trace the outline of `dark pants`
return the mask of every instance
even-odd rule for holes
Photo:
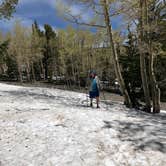
[[[99,91],[90,91],[89,93],[89,97],[92,98],[100,97],[99,96]]]

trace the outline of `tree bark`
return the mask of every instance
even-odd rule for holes
[[[17,58],[16,60],[17,64],[18,75],[18,79],[22,84],[23,80],[22,73],[20,61],[19,60],[21,59]]]
[[[31,62],[31,66],[32,74],[32,79],[34,83],[36,81],[34,68],[34,64],[35,63]]]
[[[150,43],[150,52],[149,50],[150,58],[150,65],[149,72],[151,84],[152,101],[153,103],[153,113],[159,113],[160,111],[160,90],[157,83],[155,76],[154,69],[154,56],[152,52],[152,46]]]
[[[145,47],[144,36],[144,13],[143,9],[144,11],[143,4],[144,4],[143,1],[145,0],[140,0],[140,20],[139,33],[139,37],[138,41],[139,45],[140,59],[140,64],[141,76],[143,89],[144,93],[146,107],[145,105],[145,111],[150,112],[151,112],[151,106],[150,93],[149,89],[147,73],[145,57],[145,51],[144,53],[145,48],[143,47]]]
[[[40,69],[41,67],[40,72],[40,78],[45,80],[45,71],[42,60],[41,58],[39,64],[40,62]]]
[[[107,0],[101,0],[101,5],[102,3],[103,7],[105,22],[106,26],[108,35],[109,37],[110,46],[113,54],[113,59],[114,63],[115,71],[116,76],[120,85],[120,87],[121,91],[124,96],[124,104],[129,107],[132,107],[132,105],[130,97],[126,88],[124,80],[121,73],[118,57],[115,47],[114,40],[113,42],[112,27],[111,22],[109,14],[109,10],[108,8],[109,4]]]
[[[27,79],[28,82],[30,82],[30,66],[28,61],[27,60],[26,67]]]
[[[21,68],[19,62],[18,64],[18,68],[19,80],[22,84],[23,81]]]
[[[152,45],[153,44],[149,34],[152,34],[151,29],[152,26],[150,21],[149,20],[148,4],[147,0],[144,0],[145,6],[145,11],[146,23],[146,27],[148,27],[147,34],[147,40],[148,48],[149,52],[148,50],[149,58],[149,71],[150,83],[152,99],[153,107],[153,113],[159,113],[160,111],[160,90],[157,83],[154,70],[154,56],[153,52]]]

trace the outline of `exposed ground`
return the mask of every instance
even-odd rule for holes
[[[50,88],[59,89],[73,91],[83,93],[89,93],[87,92],[89,91],[84,88],[80,89],[76,88],[67,87],[66,85],[58,85],[50,83],[45,82],[41,82],[37,81],[37,82],[30,83],[26,83],[12,82],[5,82],[6,84],[13,85],[17,85],[21,86],[19,85],[26,87],[37,87]],[[119,102],[123,102],[123,96],[120,95],[115,93],[111,93],[106,91],[102,92],[101,91],[100,96],[101,100],[107,100]],[[166,102],[161,102],[161,108],[162,110],[166,110]],[[5,83],[1,81],[0,81],[0,83]]]

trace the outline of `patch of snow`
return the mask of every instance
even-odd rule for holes
[[[140,166],[162,166],[166,165],[166,127],[166,112],[162,110],[160,115],[150,115],[139,111],[127,109],[122,103],[113,102],[106,104],[102,102],[100,104],[101,108],[98,109],[87,107],[87,98],[86,94],[54,89],[34,87],[24,87],[4,84],[0,83],[0,165],[3,166],[42,166],[40,165],[49,166],[117,166],[121,165]]]

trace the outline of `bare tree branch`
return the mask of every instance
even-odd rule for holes
[[[68,18],[65,17],[66,20],[72,23],[74,23],[80,25],[88,26],[102,28],[106,28],[106,26],[97,24],[89,23],[82,22],[78,21],[77,17],[79,17],[79,15],[75,16],[71,15],[73,14],[68,13],[69,16],[73,18],[72,19]]]

